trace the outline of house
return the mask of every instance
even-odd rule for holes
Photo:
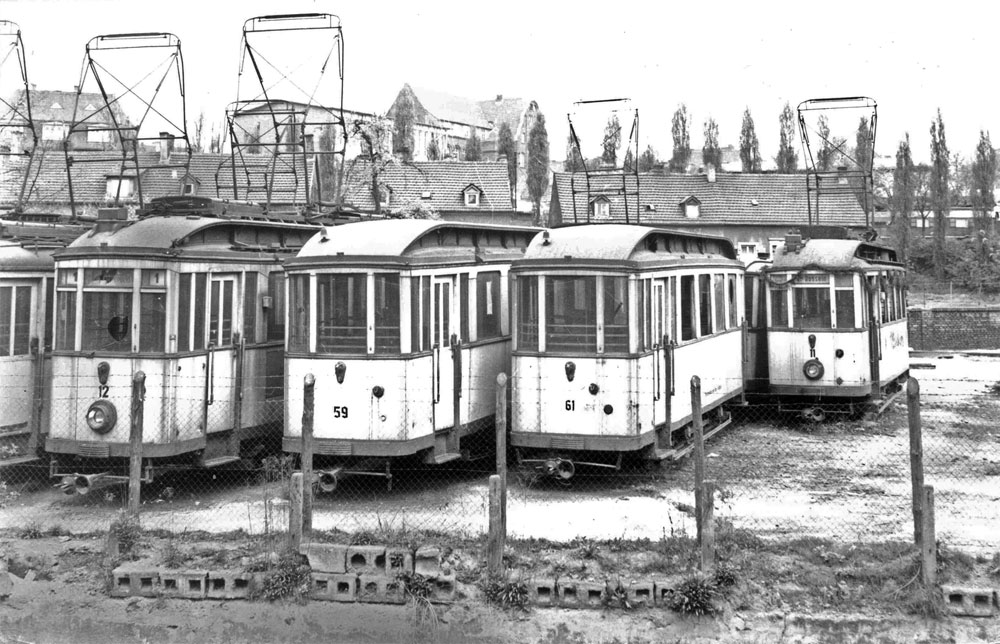
[[[763,174],[717,173],[710,169],[706,174],[641,174],[555,173],[549,212],[549,225],[588,221],[622,223],[626,221],[626,201],[629,221],[672,228],[694,229],[699,232],[726,237],[733,241],[742,259],[748,261],[770,257],[789,229],[810,224],[805,174]],[[847,227],[860,233],[866,229],[866,214],[855,195],[845,191],[822,195],[817,218],[814,203],[813,224]]]
[[[27,95],[31,105],[31,116],[40,147],[61,149],[75,118],[77,125],[69,143],[72,150],[99,150],[120,149],[120,145],[110,128],[128,126],[130,121],[112,95],[106,100],[100,93],[55,90],[47,91],[32,89]],[[31,148],[31,138],[25,127],[0,128],[0,147],[15,153]],[[19,113],[27,114],[25,90],[20,90],[11,98],[11,104],[17,107]]]
[[[442,219],[488,223],[507,223],[530,224],[530,213],[516,211],[510,199],[510,186],[506,164],[493,162],[419,161],[407,163],[391,162],[377,172],[377,182],[381,212],[392,212],[407,208],[419,207],[435,211]],[[344,176],[344,205],[363,213],[374,213],[376,209],[372,188],[372,163],[366,159],[358,158],[347,163]]]

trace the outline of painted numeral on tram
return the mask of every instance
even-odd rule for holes
[[[575,409],[575,400],[566,400],[565,403],[565,409],[568,411],[574,411]]]
[[[333,414],[334,418],[348,418],[348,406],[333,406]]]
[[[109,398],[109,386],[105,385],[99,385],[99,398]]]

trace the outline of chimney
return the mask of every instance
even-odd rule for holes
[[[128,210],[124,207],[116,208],[98,208],[95,232],[99,233],[106,232],[112,232],[122,227],[128,223]]]
[[[167,132],[160,132],[159,134],[160,140],[160,163],[162,164],[169,163],[174,144],[174,136]]]
[[[706,165],[706,171],[707,179],[708,183],[716,183],[716,169],[714,164],[710,163]]]
[[[503,98],[502,94],[497,94],[496,97],[496,103],[501,103],[503,99]]]

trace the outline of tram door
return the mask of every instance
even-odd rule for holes
[[[665,354],[669,349],[664,344],[664,281],[655,279],[652,283],[651,306],[651,340],[654,346],[654,388],[653,423],[654,427],[667,420],[665,413],[667,406],[664,400],[664,394],[669,395],[669,390],[666,385],[667,381]]]
[[[212,274],[209,292],[209,318],[208,353],[206,359],[206,382],[205,399],[207,432],[228,430],[233,427],[235,398],[237,393],[236,380],[236,350],[234,333],[240,328],[236,324],[236,303],[241,299],[236,297],[238,276],[234,274]]]
[[[35,284],[6,282],[0,288],[0,362],[2,369],[3,383],[0,390],[4,393],[0,402],[0,431],[24,426],[28,423],[38,374],[34,372],[37,362],[30,349],[31,332],[35,327],[34,315],[38,295]]]
[[[454,385],[455,372],[452,351],[453,334],[458,332],[453,322],[453,290],[454,282],[452,277],[433,279],[433,302],[432,337],[433,357],[432,396],[434,415],[434,430],[448,429],[455,425],[454,410],[454,397],[456,393]]]

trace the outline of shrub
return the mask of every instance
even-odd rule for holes
[[[669,607],[674,610],[685,614],[702,615],[712,614],[716,611],[713,601],[718,595],[717,585],[714,578],[709,578],[699,574],[685,579],[669,596]]]

